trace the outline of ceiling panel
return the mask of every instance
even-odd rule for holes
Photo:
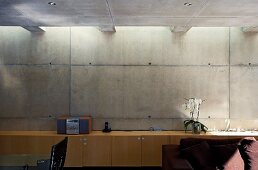
[[[28,20],[26,17],[20,16],[1,16],[0,14],[0,25],[3,26],[26,26],[33,25],[37,26],[37,24],[32,22],[33,21]]]
[[[80,16],[70,17],[66,17],[60,16],[62,17],[55,16],[51,16],[47,15],[43,17],[32,18],[30,19],[26,17],[21,16],[17,17],[10,17],[0,16],[0,25],[3,26],[94,26],[113,25],[110,17],[94,17]]]
[[[190,0],[186,1],[178,0],[52,0],[57,4],[54,6],[48,5],[49,0],[0,0],[0,25],[33,26],[81,26],[115,25],[122,26],[204,26],[258,26],[257,17],[258,19],[258,0]],[[193,5],[187,6],[183,5],[187,2],[191,3]],[[110,14],[111,13],[115,23],[113,23]]]
[[[208,17],[195,17],[197,18],[192,18],[190,22],[189,21],[188,25],[199,27],[197,26],[204,27],[212,27],[216,26],[225,27],[235,26],[238,27],[245,26],[249,26],[258,25],[258,22],[257,17],[212,17],[214,18]]]
[[[2,8],[2,10],[0,6],[0,16],[21,16],[22,14],[18,11],[14,10],[10,8]]]
[[[0,2],[0,25],[8,25],[47,26],[57,26],[90,25],[113,25],[111,17],[105,0],[65,0],[67,1],[59,0],[53,0],[57,4],[54,6],[49,5],[47,0],[13,0],[12,2],[4,0]]]
[[[37,20],[37,24],[35,25],[44,26],[65,26],[63,25],[70,26],[96,26],[109,25],[113,25],[110,17],[91,17],[85,16],[67,17],[52,17],[50,20],[50,17],[46,16],[44,17],[39,17]],[[34,24],[36,22],[35,20]]]
[[[193,15],[200,9],[202,5],[207,0],[192,0],[186,1],[192,3],[192,5],[190,6],[186,6],[184,5],[185,1],[179,0],[108,0],[108,1],[110,5],[112,15],[117,16],[115,17],[126,16],[144,16],[155,17],[159,16],[180,17],[191,16]]]
[[[209,0],[209,1],[207,4],[205,9],[203,9],[199,16],[210,16],[214,17],[218,16],[223,17],[245,16],[258,16],[258,1],[256,0],[213,0]]]
[[[69,16],[74,15],[95,16],[109,16],[109,11],[105,0],[65,0],[67,1],[61,0],[55,0],[53,1],[57,4],[54,6],[48,4],[49,0],[15,0],[14,2],[10,4],[10,7],[24,14],[28,15],[32,15],[35,13],[42,16],[46,14],[60,15]]]
[[[115,17],[114,20],[115,25],[120,26],[125,26],[123,25],[132,26],[166,26],[175,25],[184,26],[187,22],[190,19],[186,18],[178,18],[160,17]]]

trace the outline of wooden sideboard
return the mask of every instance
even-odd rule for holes
[[[209,133],[196,135],[182,131],[113,131],[110,133],[103,133],[100,131],[94,131],[90,134],[84,135],[62,135],[58,134],[54,131],[0,131],[0,166],[17,166],[27,164],[35,165],[38,158],[49,158],[50,154],[51,146],[61,140],[66,136],[68,136],[68,145],[65,166],[70,167],[97,166],[132,166],[136,167],[143,166],[161,166],[162,157],[161,152],[162,145],[167,144],[179,144],[180,139],[189,137],[200,138],[214,138],[218,139],[233,138],[238,138],[248,136],[253,136],[258,138],[258,133]]]

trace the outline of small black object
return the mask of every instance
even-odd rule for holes
[[[23,170],[28,170],[29,168],[28,164],[27,164],[23,166]]]
[[[111,128],[108,127],[108,122],[105,122],[105,128],[101,131],[106,133],[111,132]]]

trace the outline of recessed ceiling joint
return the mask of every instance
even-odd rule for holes
[[[112,25],[103,25],[98,27],[101,32],[116,32],[116,30],[114,26]]]
[[[245,32],[258,32],[258,26],[252,26],[248,27],[242,27],[242,31]]]
[[[176,32],[180,33],[183,33],[188,31],[192,28],[189,26],[173,26],[171,27],[170,28],[171,32],[173,32],[178,33]]]
[[[44,33],[45,31],[38,26],[22,26],[23,28],[33,33]]]

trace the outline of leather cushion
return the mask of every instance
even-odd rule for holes
[[[181,139],[180,142],[180,149],[184,149],[200,143],[204,141],[206,141],[210,146],[217,145],[234,144],[238,144],[241,139],[242,138],[230,139],[213,139],[197,138],[184,138],[186,139]]]
[[[225,145],[217,145],[211,146],[211,149],[213,153],[216,158],[216,163],[219,169],[228,170],[243,170],[244,168],[244,162],[239,152],[237,144],[229,144]]]
[[[215,164],[215,162],[212,153],[208,144],[206,141],[204,141],[199,144],[186,148],[181,150],[182,155],[187,159],[194,168],[195,169],[205,169],[205,167],[216,167]]]
[[[258,141],[254,140],[247,139],[243,139],[240,144],[239,147],[240,152],[244,160],[245,164],[245,170],[258,170]]]

